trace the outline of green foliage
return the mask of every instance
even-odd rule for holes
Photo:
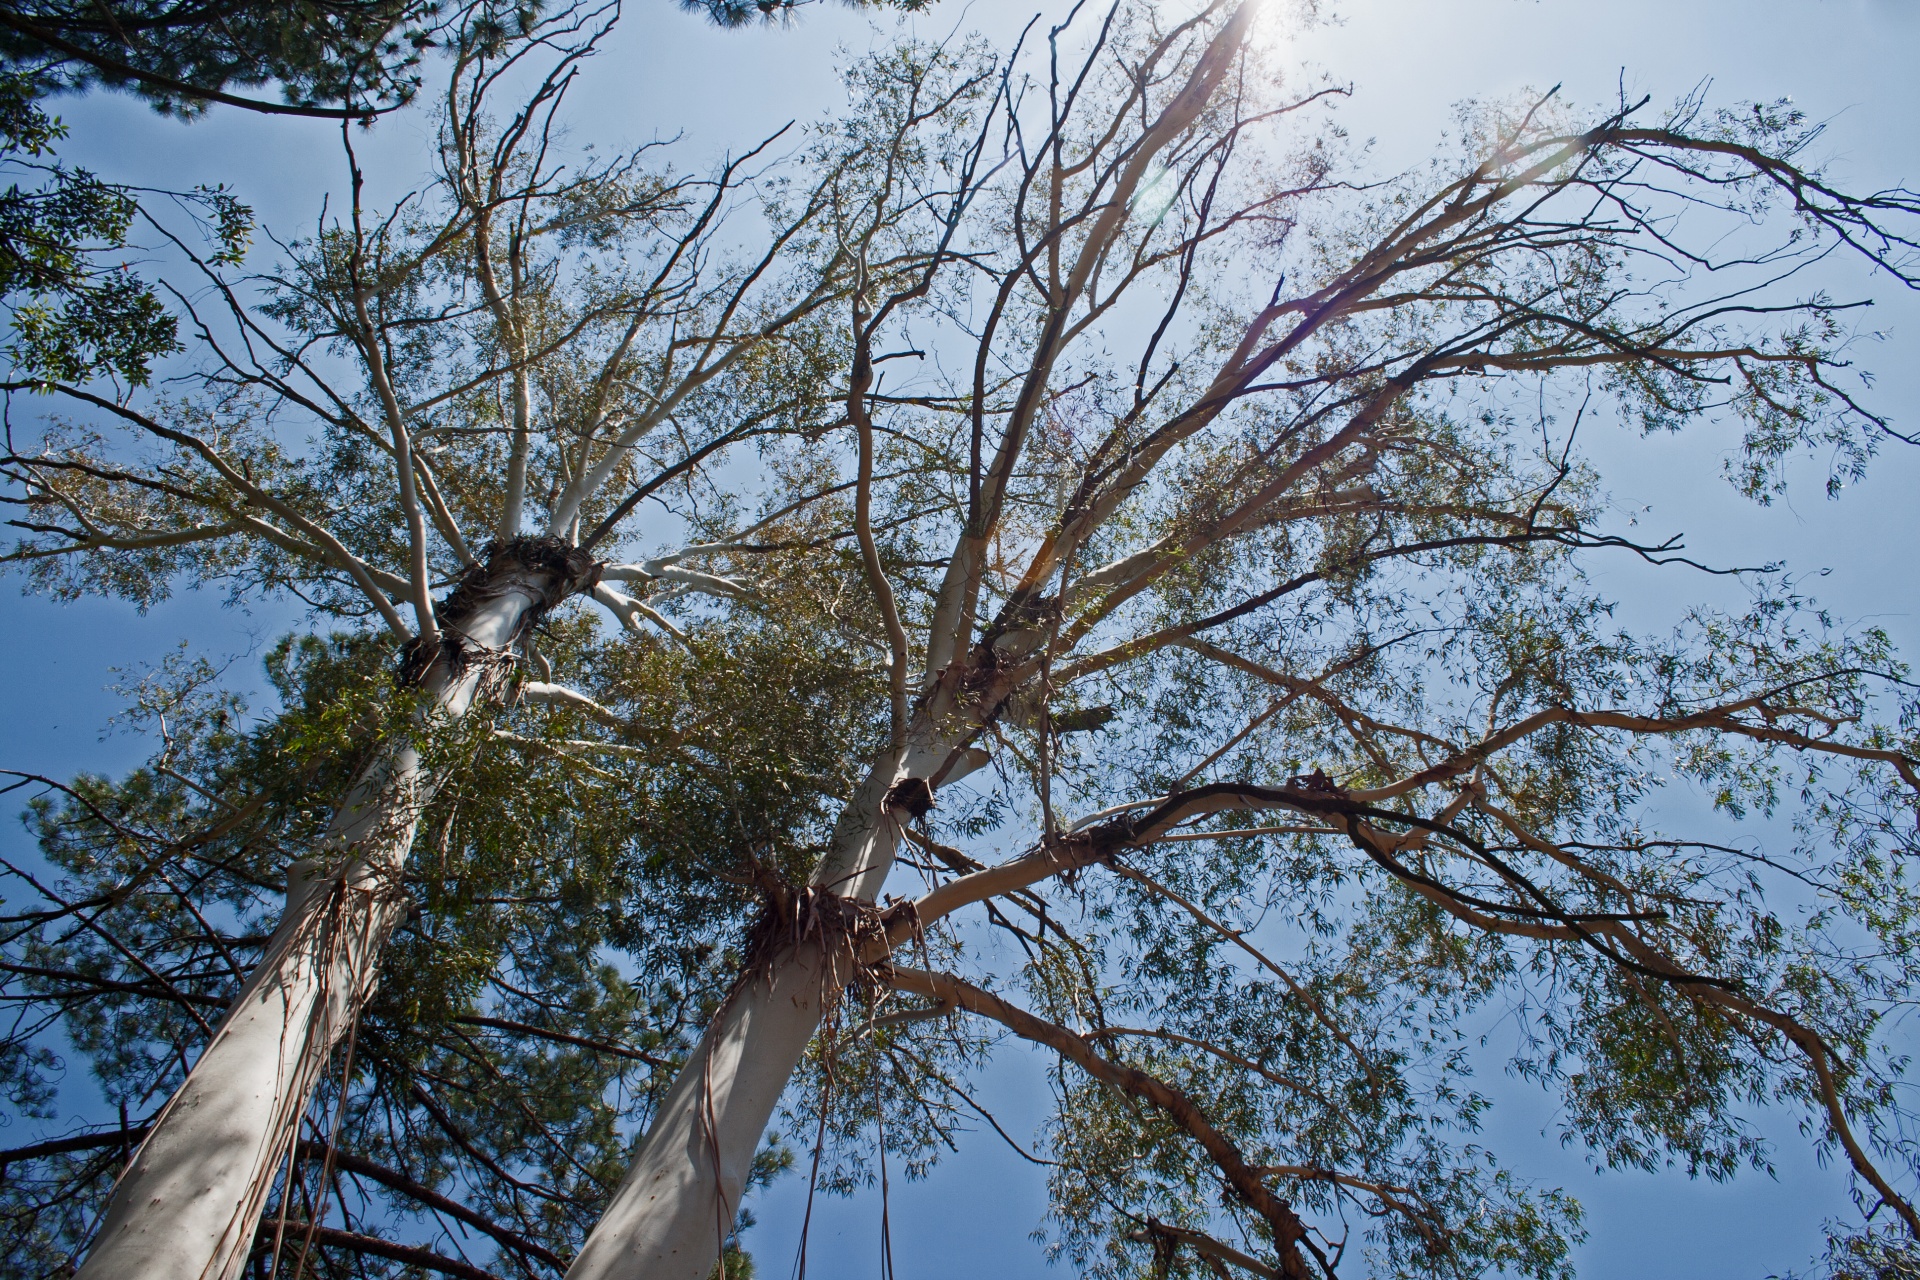
[[[166,0],[134,0],[103,5],[65,3],[61,0],[11,0],[0,13],[0,60],[44,88],[77,89],[96,85],[131,89],[167,113],[190,116],[204,112],[214,94],[277,85],[287,104],[304,107],[338,104],[361,111],[388,109],[411,100],[420,85],[419,67],[427,51],[446,43],[496,45],[523,32],[537,8],[485,4],[444,6],[432,0],[310,0],[287,6],[248,0],[212,5]]]
[[[20,73],[0,74],[0,169],[11,182],[0,198],[0,305],[8,310],[15,337],[5,350],[17,373],[35,380],[83,382],[98,375],[110,375],[133,387],[147,383],[153,360],[179,350],[177,319],[126,259],[131,231],[142,215],[136,193],[59,163],[52,156],[53,145],[66,136],[65,126],[38,104],[40,87]],[[222,189],[204,189],[174,197],[203,220],[213,242],[212,261],[238,263],[253,231],[250,211]]]
[[[406,888],[416,905],[385,954],[378,993],[358,1024],[350,1063],[337,1060],[307,1129],[358,1161],[452,1194],[535,1248],[569,1254],[624,1171],[627,1152],[729,981],[757,904],[746,888],[757,867],[803,868],[830,813],[823,789],[843,775],[869,729],[856,709],[871,678],[799,654],[796,638],[775,627],[702,627],[695,647],[608,645],[581,618],[557,619],[542,643],[558,661],[598,656],[608,682],[594,692],[652,730],[633,740],[572,716],[528,709],[428,736],[425,747],[455,768],[427,813]],[[119,782],[89,777],[33,802],[28,817],[51,877],[15,871],[7,890],[6,988],[59,1020],[56,1040],[41,1022],[17,1027],[0,1058],[18,1115],[50,1114],[60,1091],[88,1090],[137,1130],[166,1097],[263,945],[276,917],[286,862],[313,842],[368,749],[418,713],[391,682],[392,647],[360,634],[285,639],[265,659],[279,707],[257,718],[219,688],[220,669],[181,653],[126,683],[128,726],[166,735],[153,761]],[[110,1181],[122,1148],[111,1143],[13,1165],[0,1195],[10,1274],[41,1274],[71,1259],[91,1225],[86,1206]],[[349,1180],[360,1211],[423,1224],[421,1204],[362,1172]],[[791,1161],[776,1145],[759,1162],[758,1183]],[[498,1240],[503,1255],[540,1265],[526,1248]]]
[[[38,380],[80,382],[105,374],[137,387],[148,380],[153,359],[180,350],[176,322],[152,288],[124,259],[130,233],[141,212],[135,193],[54,161],[52,146],[65,136],[65,127],[37,104],[38,87],[22,74],[0,74],[0,169],[11,183],[0,197],[0,305],[8,310],[15,337],[5,350],[17,373]],[[205,190],[183,197],[209,215],[217,238],[216,257],[237,262],[251,234],[250,212],[222,190]]]
[[[75,3],[71,0],[8,0],[0,9],[0,64],[48,91],[105,87],[129,89],[166,114],[193,117],[217,101],[272,112],[279,104],[241,94],[274,85],[287,107],[313,114],[363,116],[405,105],[419,93],[425,60],[438,50],[466,55],[500,51],[535,28],[547,6],[537,0],[312,0],[290,5],[247,0],[210,4],[178,0],[115,0],[111,3]],[[726,28],[789,19],[809,0],[681,0],[682,7]],[[929,0],[850,0],[915,10]]]
[[[716,1262],[711,1280],[753,1280],[756,1270],[751,1255],[741,1249],[737,1243],[729,1240],[720,1260]]]

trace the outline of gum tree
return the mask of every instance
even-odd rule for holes
[[[874,1121],[910,1160],[937,1145],[968,1095],[932,1058],[963,1020],[1057,1055],[1052,1177],[1061,1245],[1100,1273],[1405,1271],[1562,1273],[1578,1209],[1512,1181],[1476,1143],[1467,1027],[1505,1002],[1527,1028],[1516,1067],[1561,1092],[1571,1134],[1609,1165],[1680,1163],[1718,1178],[1766,1158],[1738,1108],[1765,1099],[1796,1109],[1879,1226],[1836,1247],[1910,1257],[1916,1227],[1896,1050],[1882,1024],[1909,988],[1905,878],[1916,777],[1903,670],[1878,632],[1841,630],[1762,574],[1749,613],[1690,612],[1669,637],[1620,633],[1582,568],[1598,555],[1687,567],[1677,541],[1636,542],[1611,527],[1601,471],[1575,447],[1583,415],[1667,430],[1734,430],[1733,484],[1764,500],[1798,449],[1831,450],[1845,474],[1900,437],[1845,390],[1848,308],[1800,282],[1815,262],[1854,250],[1910,286],[1916,198],[1904,191],[1849,197],[1804,160],[1816,131],[1787,106],[1572,109],[1551,96],[1467,113],[1458,151],[1388,183],[1356,187],[1314,111],[1330,91],[1287,90],[1254,44],[1254,8],[1221,3],[1186,18],[1125,5],[1057,28],[993,93],[967,56],[913,49],[867,65],[852,83],[871,115],[909,119],[961,82],[981,85],[933,185],[889,154],[867,181],[946,191],[913,228],[873,227],[869,186],[834,194],[825,211],[854,262],[839,378],[861,579],[859,627],[889,658],[888,730],[805,885],[769,879],[753,953],[568,1276],[704,1276],[715,1259],[775,1105],[809,1050],[821,1135]],[[1705,784],[1727,815],[1800,813],[1804,840],[1778,863],[1712,833],[1655,831],[1643,808],[1668,775]],[[1828,814],[1865,805],[1878,819],[1837,842]],[[872,1175],[871,1156],[843,1147],[831,1183]],[[992,866],[975,856],[986,835],[1027,852]],[[778,554],[731,557],[735,573],[777,574]],[[924,888],[881,905],[903,862]],[[995,965],[994,930],[1019,942],[1018,965]]]
[[[16,448],[5,460],[22,540],[11,556],[56,595],[98,590],[150,601],[177,583],[299,596],[325,617],[368,620],[395,643],[403,702],[310,850],[286,871],[287,907],[260,960],[121,1178],[84,1270],[88,1274],[237,1275],[321,1071],[371,993],[384,943],[407,910],[404,870],[421,814],[447,776],[467,712],[511,699],[613,717],[584,693],[553,681],[534,634],[560,603],[587,594],[633,631],[653,627],[687,640],[647,599],[743,589],[697,566],[718,548],[694,545],[628,565],[599,558],[624,539],[642,502],[701,492],[707,472],[768,435],[820,425],[818,310],[845,290],[842,255],[811,231],[819,196],[803,186],[782,187],[764,237],[739,254],[728,249],[733,205],[751,183],[774,181],[756,150],[705,176],[676,175],[643,149],[602,159],[561,155],[555,117],[576,69],[609,27],[611,8],[556,13],[503,55],[485,41],[462,42],[451,66],[433,184],[375,215],[346,131],[349,201],[264,277],[234,281],[183,237],[168,237],[199,282],[173,291],[199,337],[202,362],[191,394],[117,399],[81,384],[11,383],[9,391],[45,393],[86,417],[54,417],[36,448]]]
[[[319,1274],[411,1266],[449,1275],[542,1276],[564,1266],[624,1168],[629,1132],[644,1122],[733,973],[741,890],[706,873],[711,849],[755,832],[760,860],[801,875],[826,819],[817,780],[843,775],[871,726],[859,716],[875,674],[809,651],[810,626],[690,620],[690,643],[605,635],[580,615],[554,619],[540,638],[548,662],[596,672],[594,691],[630,719],[617,733],[575,708],[522,702],[447,742],[451,774],[421,815],[423,840],[400,885],[408,900],[349,1042],[322,1075],[253,1243],[250,1271],[306,1266]],[[318,838],[390,706],[393,647],[375,634],[291,637],[266,655],[276,709],[256,721],[222,687],[217,665],[180,654],[128,680],[128,723],[155,730],[157,754],[125,779],[8,780],[43,795],[29,817],[53,875],[11,868],[4,958],[11,1024],[0,1058],[11,1107],[19,1119],[56,1119],[59,1082],[84,1062],[102,1096],[104,1123],[30,1142],[16,1125],[0,1179],[0,1265],[15,1274],[59,1273],[83,1250],[116,1175],[153,1126],[154,1114],[274,933],[289,864]],[[784,1157],[768,1148],[759,1169],[770,1176]]]

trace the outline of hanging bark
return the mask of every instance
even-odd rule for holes
[[[615,1277],[706,1277],[730,1234],[759,1142],[783,1090],[816,1031],[855,970],[857,948],[835,932],[794,930],[770,936],[734,988],[676,1080],[606,1211],[567,1273],[569,1280],[611,1280]],[[891,792],[916,764],[924,768],[932,752],[914,752],[903,770],[900,752],[884,754],[838,820],[832,851],[815,873],[808,891],[869,905],[893,860],[901,817],[886,804]]]
[[[926,813],[936,788],[984,762],[985,754],[967,745],[1006,711],[1010,695],[1034,673],[1024,667],[1050,640],[1058,609],[1024,584],[974,645],[971,625],[980,591],[978,528],[990,523],[1025,433],[1036,413],[1052,360],[1064,343],[1065,299],[1085,287],[1102,252],[1124,221],[1121,212],[1161,152],[1190,127],[1216,92],[1245,40],[1254,8],[1218,2],[1204,16],[1222,18],[1128,157],[1110,208],[1097,219],[1062,296],[1041,323],[1040,343],[985,491],[948,562],[946,596],[965,601],[959,618],[937,607],[918,707],[908,706],[910,647],[872,529],[873,443],[868,403],[874,334],[892,310],[924,291],[944,259],[946,238],[918,277],[878,300],[864,270],[854,292],[853,368],[845,403],[860,442],[854,520],[874,609],[889,639],[892,741],[841,813],[831,848],[811,877],[812,887],[871,905],[892,867],[903,821]],[[703,1280],[721,1253],[755,1151],[781,1091],[848,975],[801,944],[774,958],[764,982],[743,978],[678,1080],[636,1154],[635,1163],[568,1273],[569,1280],[605,1280],[636,1274],[668,1280]],[[949,230],[967,207],[965,196],[954,204]]]
[[[1870,1092],[1813,1028],[1726,1003],[1735,946],[1678,889],[1651,891],[1606,864],[1644,866],[1652,841],[1600,850],[1497,776],[1495,759],[1532,753],[1587,780],[1632,757],[1579,756],[1549,738],[1705,733],[1887,766],[1912,785],[1916,764],[1864,728],[1860,672],[1888,669],[1874,646],[1791,660],[1740,622],[1732,676],[1708,662],[1677,718],[1666,648],[1628,655],[1535,587],[1562,554],[1614,546],[1660,561],[1672,550],[1600,533],[1543,406],[1541,459],[1515,454],[1510,424],[1434,410],[1487,379],[1622,374],[1663,419],[1697,417],[1694,388],[1745,385],[1761,442],[1867,422],[1832,386],[1833,352],[1766,324],[1724,333],[1651,291],[1594,292],[1618,264],[1674,251],[1640,180],[1660,169],[1746,193],[1756,172],[1840,238],[1892,244],[1871,219],[1911,208],[1904,193],[1853,202],[1731,136],[1633,126],[1635,107],[1571,133],[1546,101],[1486,121],[1485,154],[1352,201],[1321,151],[1229,165],[1259,126],[1325,95],[1274,106],[1242,52],[1254,7],[1221,0],[1167,29],[1116,4],[1077,77],[1055,63],[1050,127],[1002,156],[960,145],[930,183],[888,145],[823,178],[797,227],[833,249],[820,279],[851,277],[846,366],[831,342],[794,382],[845,401],[845,424],[809,417],[820,467],[773,486],[752,525],[702,527],[697,547],[605,570],[610,583],[658,583],[648,602],[601,585],[594,595],[632,631],[651,624],[702,659],[710,642],[656,609],[685,589],[779,611],[824,584],[830,623],[805,643],[883,654],[889,727],[805,891],[778,887],[749,964],[712,1020],[570,1274],[704,1279],[732,1228],[764,1126],[843,989],[917,929],[966,904],[1023,904],[1059,936],[1038,886],[1092,868],[1256,962],[1258,973],[1184,977],[1170,1025],[1067,1033],[1099,975],[1046,975],[1027,1035],[1113,1084],[1130,1070],[1127,1037],[1178,1044],[1290,1093],[1267,1117],[1183,1115],[1186,1138],[1228,1165],[1243,1202],[1319,1216],[1319,1191],[1358,1203],[1429,1270],[1502,1265],[1498,1229],[1538,1243],[1536,1276],[1553,1274],[1556,1222],[1515,1193],[1503,1227],[1472,1238],[1499,1183],[1465,1144],[1454,1169],[1428,1163],[1426,1104],[1394,1101],[1395,1069],[1367,1024],[1389,1001],[1430,999],[1425,959],[1382,981],[1355,959],[1299,981],[1220,910],[1108,855],[1158,843],[1302,836],[1341,874],[1347,834],[1377,870],[1475,935],[1537,943],[1536,960],[1620,968],[1622,989],[1667,1028],[1689,1018],[1710,1051],[1785,1036],[1810,1062],[1834,1132],[1863,1180],[1914,1221],[1849,1129]],[[213,1249],[169,1272],[126,1243],[117,1273],[225,1275],[298,1122],[301,1103],[369,988],[431,766],[400,750],[363,780],[315,871],[242,1002],[116,1201],[114,1231],[200,1216]],[[547,529],[590,547],[717,452],[787,419],[785,407],[728,403],[651,478],[636,472],[699,390],[754,344],[685,337],[678,287],[659,289],[668,353],[727,350],[672,383],[612,394],[648,348],[625,319],[587,404],[549,413],[555,433],[528,455],[525,364],[510,290],[490,296],[512,359],[515,448],[501,511],[533,506],[527,472],[556,444]],[[386,413],[408,532],[407,577],[378,566],[392,549],[354,537],[367,562],[290,504],[272,535],[354,581],[398,633],[397,598],[425,616],[408,666],[454,715],[475,700],[495,655],[469,622],[437,639],[427,566],[466,554],[454,514],[476,506],[446,439],[415,452],[388,358],[373,271],[355,274],[351,323]],[[1030,853],[989,869],[950,849],[953,879],[891,916],[874,907],[905,823],[977,758],[998,737],[1042,817]],[[927,298],[948,320],[980,303],[972,376],[881,389],[876,367],[920,352],[888,317]],[[1476,615],[1446,625],[1490,699],[1412,708],[1437,659],[1395,656],[1381,617]],[[1061,758],[1059,739],[1113,720],[1150,759],[1153,797]],[[868,119],[900,111],[899,142],[948,100],[894,61],[866,82]],[[521,690],[617,730],[633,722],[617,680],[580,692],[544,679]],[[1312,770],[1267,787],[1210,780],[1247,740]],[[1291,1266],[1179,1228],[1210,1264],[1281,1275]],[[1526,857],[1460,842],[1459,815],[1511,828]],[[1192,741],[1150,742],[1158,698],[1186,700]],[[1134,1197],[1097,1150],[1061,1175]],[[993,172],[1004,196],[981,231],[962,233],[963,214]],[[511,636],[525,619],[482,590],[464,608]],[[1252,1010],[1245,1028],[1206,1026],[1198,994]],[[825,313],[826,283],[776,310],[779,325]],[[1339,1168],[1314,1149],[1317,1128],[1356,1131]],[[1143,1196],[1204,1196],[1207,1183],[1153,1174]],[[1165,302],[1164,320],[1131,356],[1108,349]],[[730,284],[712,333],[757,310]],[[1276,824],[1175,827],[1272,807]],[[1793,302],[1773,314],[1828,324],[1840,308]],[[965,258],[963,292],[932,292],[934,271]],[[1756,112],[1755,131],[1792,155],[1801,141]],[[158,424],[155,433],[227,467],[214,447]],[[222,482],[260,510],[249,471],[228,467]],[[506,207],[495,189],[474,183],[463,208]],[[1164,1264],[1176,1237],[1138,1216]],[[1312,196],[1338,200],[1311,238]],[[484,129],[454,138],[465,171]],[[852,488],[851,525],[827,502]],[[1190,945],[1141,913],[1155,940]],[[698,258],[699,226],[671,254]],[[125,537],[201,537],[200,526]],[[1463,849],[1475,881],[1451,883]],[[1274,1045],[1300,1079],[1268,1064]]]
[[[263,958],[119,1181],[80,1275],[86,1279],[229,1280],[242,1272],[278,1168],[287,1160],[314,1088],[374,987],[384,943],[408,909],[402,878],[418,817],[443,779],[408,741],[383,751],[362,773],[316,852],[289,868],[287,908]],[[516,649],[543,614],[573,593],[591,589],[597,570],[590,555],[552,539],[518,538],[489,547],[484,563],[471,568],[438,611],[440,634],[431,653],[417,640],[407,651],[398,676],[428,692],[428,719],[449,722],[496,701],[511,679]]]

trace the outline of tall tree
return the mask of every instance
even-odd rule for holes
[[[1292,1277],[1334,1272],[1353,1245],[1341,1223],[1357,1208],[1375,1266],[1400,1272],[1564,1271],[1571,1214],[1499,1173],[1477,1148],[1461,1021],[1500,997],[1529,1014],[1521,1069],[1562,1089],[1571,1130],[1609,1164],[1680,1162],[1718,1177],[1765,1155],[1734,1114],[1742,1098],[1788,1101],[1908,1257],[1919,1226],[1887,1014],[1910,988],[1912,900],[1888,860],[1911,844],[1916,760],[1903,670],[1876,631],[1840,632],[1764,577],[1746,616],[1696,611],[1668,638],[1617,634],[1581,566],[1599,553],[1676,561],[1675,543],[1638,544],[1607,529],[1601,477],[1574,449],[1581,405],[1660,431],[1742,423],[1733,482],[1764,499],[1797,448],[1835,450],[1843,473],[1898,436],[1840,387],[1845,307],[1799,287],[1796,273],[1837,244],[1855,246],[1911,286],[1919,199],[1904,190],[1851,198],[1801,162],[1814,131],[1786,105],[1577,113],[1552,97],[1470,113],[1459,153],[1380,187],[1351,186],[1309,108],[1328,91],[1286,93],[1250,44],[1255,7],[1222,2],[1186,18],[1125,5],[1051,31],[1026,94],[939,50],[909,50],[865,67],[853,88],[872,119],[908,121],[975,97],[944,151],[884,152],[827,205],[856,266],[844,324],[842,463],[854,486],[864,632],[890,655],[889,729],[807,884],[772,885],[758,949],[653,1123],[624,1185],[567,1274],[699,1278],[712,1266],[768,1118],[810,1045],[824,1056],[822,1083],[883,1108],[894,1140],[946,1082],[920,1065],[950,1017],[982,1018],[1060,1058],[1054,1189],[1066,1247],[1105,1274],[1195,1266]],[[1822,902],[1806,922],[1765,902],[1766,873],[1735,845],[1653,830],[1641,806],[1663,772],[1705,782],[1731,815],[1802,803],[1805,869],[1787,885]],[[992,761],[1001,780],[955,806],[1029,852],[988,867],[923,824],[943,790]],[[922,997],[919,1006],[820,1037],[846,986]],[[1026,964],[1006,974],[948,918],[971,906],[1021,941]],[[894,185],[937,193],[909,228],[873,218]],[[877,905],[907,846],[925,892]],[[894,954],[943,933],[952,969]],[[883,362],[925,353],[925,367],[881,384]]]
[[[801,876],[831,814],[822,791],[845,776],[872,726],[859,715],[878,671],[812,652],[810,623],[692,621],[689,642],[601,636],[585,617],[552,622],[540,640],[548,662],[596,672],[595,692],[624,717],[609,726],[579,708],[521,702],[477,731],[444,743],[452,775],[422,816],[423,848],[402,879],[408,903],[349,1044],[322,1078],[253,1242],[252,1271],[306,1266],[325,1276],[412,1266],[454,1275],[549,1276],[577,1246],[624,1169],[628,1133],[646,1119],[737,965],[748,890],[708,874],[714,851],[747,845],[761,864]],[[266,658],[279,710],[257,722],[219,688],[219,667],[181,654],[130,681],[129,721],[163,737],[154,759],[119,784],[86,777],[67,787],[14,779],[46,793],[30,817],[57,881],[10,869],[6,998],[22,1018],[0,1052],[11,1106],[21,1118],[52,1114],[62,1057],[88,1062],[107,1123],[7,1149],[0,1184],[0,1264],[12,1275],[62,1274],[83,1250],[112,1182],[273,934],[290,865],[318,835],[392,709],[393,644],[374,634],[288,640]],[[784,1155],[763,1151],[761,1172],[778,1170]],[[42,1024],[52,1017],[66,1030],[63,1045]]]
[[[412,719],[365,763],[311,852],[289,875],[288,907],[262,958],[122,1177],[85,1268],[87,1274],[232,1275],[247,1262],[261,1209],[324,1065],[370,994],[382,945],[405,912],[404,865],[420,815],[446,776],[431,743],[476,705],[491,707],[501,696],[595,707],[579,692],[516,674],[535,655],[535,630],[559,603],[587,592],[632,628],[673,627],[642,599],[650,590],[730,594],[739,586],[691,566],[714,549],[698,546],[635,564],[603,564],[590,551],[617,544],[640,503],[684,489],[764,435],[819,425],[819,337],[808,319],[843,289],[841,255],[811,232],[817,197],[800,187],[775,213],[766,245],[741,257],[725,252],[726,213],[757,162],[752,152],[701,178],[652,167],[648,149],[577,164],[554,151],[554,119],[576,68],[609,28],[607,8],[557,13],[501,54],[482,41],[459,41],[443,110],[442,169],[429,195],[376,220],[367,210],[348,132],[349,204],[267,278],[238,283],[174,238],[221,310],[188,312],[202,339],[201,394],[136,402],[65,383],[10,383],[9,391],[44,390],[100,414],[98,429],[52,425],[38,446],[5,459],[28,536],[13,554],[56,592],[102,589],[151,600],[179,579],[296,594],[326,614],[377,618],[405,651],[399,667]],[[496,119],[494,100],[518,82],[528,86],[520,105]]]

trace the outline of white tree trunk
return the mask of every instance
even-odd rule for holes
[[[235,1280],[246,1263],[276,1170],[286,1160],[319,1076],[372,990],[384,942],[408,909],[400,880],[418,817],[438,780],[424,775],[417,751],[402,744],[369,765],[337,813],[317,855],[290,868],[287,909],[260,963],[181,1087],[171,1098],[119,1182],[77,1280]],[[498,651],[514,641],[545,583],[535,579],[507,586],[459,622],[465,639]],[[436,660],[425,681],[443,715],[462,716],[474,700],[478,671],[449,677],[444,663]]]
[[[811,942],[773,954],[768,972],[751,974],[734,988],[676,1081],[636,1152],[634,1163],[567,1273],[567,1280],[707,1280],[733,1224],[759,1142],[785,1086],[850,973]],[[841,813],[831,848],[812,878],[813,886],[867,902],[874,901],[893,863],[901,826],[885,804],[892,787],[905,778],[930,779],[948,758],[950,743],[926,738],[905,753],[888,752],[874,764],[866,781]]]
[[[569,1280],[706,1280],[731,1229],[758,1144],[792,1072],[802,1058],[828,1003],[838,996],[838,985],[824,969],[819,948],[809,945],[775,959],[769,974],[737,986],[671,1089],[635,1157],[635,1162],[567,1274]]]

